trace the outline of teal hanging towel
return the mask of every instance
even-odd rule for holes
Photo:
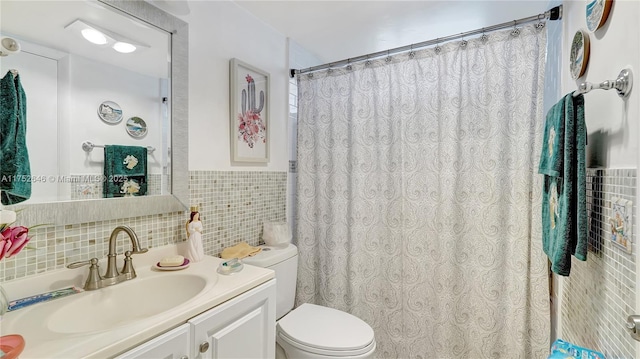
[[[570,275],[572,255],[583,261],[587,260],[588,232],[586,202],[586,146],[587,136],[584,114],[584,96],[579,94],[575,99],[570,92],[547,113],[539,169],[539,173],[544,175],[542,201],[542,225],[543,247],[551,263],[551,268],[554,273],[565,276]]]
[[[26,142],[27,123],[26,96],[21,84],[19,75],[9,71],[0,81],[0,180],[1,204],[6,205],[16,204],[31,198],[31,175],[29,157]]]
[[[112,145],[106,145],[104,151],[104,175],[103,198],[142,196],[147,194],[147,147]]]

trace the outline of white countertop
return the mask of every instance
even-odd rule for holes
[[[161,271],[152,267],[163,257],[179,253],[176,245],[151,250],[147,253],[134,256],[133,262],[138,278],[99,290],[116,290],[119,285],[133,285],[136,281],[154,276],[165,276],[180,275],[186,273],[213,278],[199,294],[180,305],[154,316],[148,317],[110,329],[85,333],[60,333],[50,330],[47,326],[48,320],[56,311],[74,301],[95,291],[88,291],[34,305],[6,313],[0,320],[0,335],[19,334],[24,337],[26,345],[20,359],[39,358],[105,358],[114,356],[184,323],[189,319],[238,295],[274,278],[274,271],[245,264],[242,271],[229,275],[216,274],[217,268],[223,259],[207,256],[202,262],[191,263],[189,267],[179,271]],[[2,284],[10,300],[71,286],[82,287],[88,272],[87,266],[75,270],[63,269],[28,278],[9,281]],[[131,297],[131,306],[145,306],[144,302]],[[100,267],[101,275],[106,267],[101,263]],[[122,256],[119,256],[117,265],[121,266]],[[163,298],[154,298],[160,302]],[[102,309],[97,305],[96,310]],[[117,310],[113,315],[118,316]]]

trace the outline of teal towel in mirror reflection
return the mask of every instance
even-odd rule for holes
[[[140,196],[147,194],[147,148],[138,146],[105,145],[104,153],[104,175],[103,198]]]
[[[0,190],[1,204],[6,205],[16,204],[31,198],[31,175],[29,157],[26,142],[27,118],[26,95],[22,87],[19,75],[14,75],[10,70],[0,81]]]

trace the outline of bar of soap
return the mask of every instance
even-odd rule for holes
[[[181,266],[184,262],[184,257],[181,255],[176,255],[174,256],[166,257],[162,259],[158,264],[162,267],[172,267]]]

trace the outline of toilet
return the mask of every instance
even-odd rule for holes
[[[276,311],[277,322],[276,329],[276,359],[326,359],[330,358],[353,359],[360,359],[373,358],[376,346],[373,329],[364,321],[346,312],[326,307],[306,303],[293,310],[295,297],[297,274],[298,254],[296,246],[290,243],[283,247],[259,246],[263,249],[257,255],[241,260],[246,264],[272,269],[275,273],[277,290]]]

